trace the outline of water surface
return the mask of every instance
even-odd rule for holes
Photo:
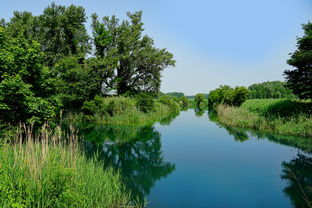
[[[308,191],[305,196],[301,190],[312,189],[312,161],[310,152],[311,148],[311,140],[297,138],[296,142],[292,142],[293,138],[272,135],[259,132],[248,132],[244,130],[221,126],[214,122],[209,120],[207,113],[190,110],[183,112],[173,121],[158,123],[153,126],[136,127],[132,126],[94,125],[85,126],[80,131],[88,141],[86,151],[91,155],[96,152],[98,156],[104,163],[117,169],[122,173],[124,182],[135,198],[141,202],[147,199],[148,207],[171,208],[181,208],[192,207],[196,208],[209,207],[223,208],[230,207],[248,208],[259,207],[307,207],[306,198],[312,199]]]

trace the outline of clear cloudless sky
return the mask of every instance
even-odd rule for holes
[[[300,37],[303,33],[301,24],[312,21],[312,0],[201,0],[66,0],[54,0],[56,4],[67,5],[73,4],[83,6],[88,16],[95,12],[101,17],[115,14],[121,19],[126,18],[126,11],[144,10],[143,19],[146,28],[145,33],[154,38],[157,47],[166,48],[173,53],[177,62],[176,67],[165,70],[163,74],[161,91],[166,92],[179,91],[189,95],[200,92],[206,93],[222,84],[234,86],[239,85],[247,86],[253,83],[276,80],[283,80],[283,71],[289,67],[286,63],[290,53],[296,49],[296,37]],[[47,0],[2,0],[0,4],[0,17],[9,20],[12,15],[13,11],[29,11],[36,15],[40,14],[53,1]],[[89,29],[90,23],[90,17],[87,24]]]

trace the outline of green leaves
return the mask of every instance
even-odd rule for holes
[[[308,23],[303,25],[304,33],[304,37],[298,38],[297,45],[298,49],[292,54],[290,59],[286,62],[291,66],[295,69],[283,71],[288,83],[288,87],[293,90],[294,94],[298,96],[301,99],[311,99],[312,97],[312,39],[312,23]]]
[[[234,89],[229,86],[225,85],[224,86],[220,86],[220,87],[214,90],[210,91],[208,99],[208,104],[211,108],[214,105],[223,104],[230,105],[239,106],[247,99],[249,94],[249,90],[247,88],[238,86],[239,87],[234,88]]]
[[[159,49],[155,48],[153,39],[141,33],[144,31],[142,19],[142,11],[132,13],[127,13],[129,20],[124,20],[121,24],[115,16],[110,17],[104,17],[102,22],[98,21],[98,17],[95,13],[92,17],[93,21],[92,22],[93,36],[95,47],[95,54],[97,58],[109,58],[115,62],[109,70],[111,73],[111,77],[102,76],[107,80],[103,80],[107,85],[117,90],[118,94],[123,94],[128,92],[132,93],[145,92],[158,92],[160,87],[161,72],[166,68],[170,66],[174,66],[175,62],[173,59],[173,55],[165,49]]]

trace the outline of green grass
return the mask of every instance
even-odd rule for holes
[[[131,207],[130,193],[127,193],[124,186],[121,182],[121,176],[111,169],[104,169],[103,165],[94,159],[87,159],[79,149],[77,141],[71,136],[69,143],[65,144],[59,141],[59,136],[52,136],[48,134],[40,134],[41,141],[27,133],[29,139],[25,142],[17,142],[13,144],[5,143],[0,150],[0,207],[80,207]]]
[[[83,113],[73,115],[68,117],[70,121],[79,122],[93,122],[103,124],[112,124],[135,125],[150,125],[156,122],[165,120],[169,117],[174,117],[179,114],[180,108],[179,104],[172,99],[155,99],[153,109],[146,112],[141,111],[138,106],[135,98],[123,97],[97,97],[93,100],[85,103],[83,107]]]
[[[303,101],[283,99],[254,99],[245,101],[240,107],[231,107],[233,106],[220,105],[216,107],[218,117],[218,121],[225,125],[240,127],[246,127],[268,132],[284,135],[290,135],[306,137],[312,137],[312,101]]]

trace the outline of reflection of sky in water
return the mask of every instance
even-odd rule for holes
[[[99,156],[104,162],[120,170],[129,189],[142,200],[145,196],[149,202],[149,207],[260,207],[294,207],[291,202],[300,207],[304,201],[298,185],[288,170],[294,172],[305,189],[307,185],[312,185],[312,162],[308,153],[298,154],[303,152],[294,147],[290,146],[290,140],[285,137],[281,137],[255,132],[247,132],[243,130],[221,126],[209,120],[206,112],[200,117],[197,112],[190,110],[182,113],[174,120],[170,119],[162,125],[158,123],[154,126],[139,127],[131,126],[91,126],[83,128],[80,132],[97,144],[103,144],[103,138],[109,138],[111,141],[97,147],[89,143],[89,153],[104,150]],[[308,192],[308,198],[312,196]]]
[[[290,160],[297,157],[298,150],[290,146],[276,144],[266,139],[257,139],[256,136],[250,136],[249,140],[242,142],[235,140],[233,135],[229,135],[225,129],[208,120],[208,115],[199,118],[194,116],[194,111],[183,112],[169,127],[164,127],[156,125],[157,130],[162,134],[162,151],[164,152],[165,160],[176,164],[176,170],[167,178],[157,183],[153,188],[151,194],[148,198],[151,202],[150,207],[292,207],[289,200],[283,191],[287,184],[287,180],[282,180],[280,176],[283,170],[282,162]],[[310,175],[310,181],[312,178],[312,171]]]

